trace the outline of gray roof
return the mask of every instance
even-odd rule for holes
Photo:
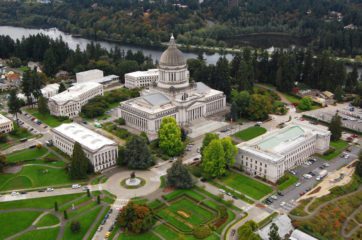
[[[182,52],[178,49],[174,38],[172,34],[169,44],[169,47],[163,52],[160,58],[160,66],[182,66],[186,64],[186,61],[184,57]]]
[[[293,231],[289,239],[294,240],[318,240],[318,239],[311,236],[297,229]]]
[[[160,106],[171,102],[166,96],[160,93],[156,93],[154,94],[146,95],[142,97],[143,99],[149,103],[154,106]]]
[[[269,235],[270,228],[272,223],[275,223],[278,227],[278,232],[281,237],[282,238],[283,238],[292,231],[293,231],[293,227],[291,223],[291,219],[286,215],[281,215],[277,217],[273,219],[274,220],[263,228],[258,231],[258,232],[260,236],[263,240],[268,240],[269,238],[268,233]]]
[[[197,82],[196,85],[196,91],[199,93],[204,93],[210,91],[211,88],[205,84],[201,82]]]

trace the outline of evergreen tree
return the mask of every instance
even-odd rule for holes
[[[41,114],[49,114],[48,102],[46,98],[42,96],[41,95],[38,99],[38,112]]]
[[[334,99],[338,102],[344,101],[343,100],[343,98],[344,92],[341,86],[339,85],[338,85],[335,90],[334,93]]]
[[[17,93],[15,89],[14,89],[10,91],[8,102],[8,110],[11,114],[15,115],[17,124],[18,124],[18,116],[17,114],[21,112],[21,103],[18,97],[17,98]]]
[[[179,126],[177,124],[175,118],[171,117],[164,117],[162,120],[159,131],[158,132],[159,146],[162,151],[166,154],[171,157],[180,155],[183,151],[184,149],[184,145],[181,140],[181,130]]]
[[[58,93],[64,92],[67,88],[66,87],[64,83],[62,81],[59,85]]]
[[[168,169],[166,177],[167,185],[177,188],[182,189],[188,189],[193,187],[194,183],[192,177],[187,168],[183,165],[181,160],[178,160],[172,164],[171,168]]]
[[[101,199],[99,194],[97,197],[97,203],[98,205],[101,204]]]
[[[21,84],[22,91],[27,99],[27,104],[30,105],[31,105],[33,101],[32,100],[32,75],[30,70],[24,72],[22,82],[21,81],[22,85]]]
[[[226,170],[225,152],[224,151],[223,146],[220,140],[216,139],[211,141],[203,151],[202,156],[202,161],[201,166],[203,171],[206,176],[215,177],[219,177],[225,174]]]
[[[81,227],[80,223],[78,222],[80,221],[72,221],[71,224],[70,229],[71,227],[71,232],[74,233],[78,233],[80,231]]]
[[[83,150],[81,146],[77,141],[74,145],[74,147],[70,165],[70,175],[72,179],[85,179],[87,176],[88,167],[89,161],[86,157]]]
[[[56,55],[54,49],[50,48],[46,50],[44,55],[43,66],[44,71],[48,76],[52,76],[56,73],[57,69],[57,62]]]
[[[125,157],[125,148],[124,146],[120,146],[118,149],[117,165],[120,166],[124,166],[126,164]]]
[[[225,57],[221,57],[217,62],[215,69],[212,74],[211,79],[211,86],[212,86],[219,90],[224,92],[228,99],[229,97],[230,99],[231,89],[230,76],[229,65],[228,61]]]
[[[329,126],[329,130],[331,133],[331,140],[335,141],[339,140],[342,134],[342,131],[341,120],[340,116],[336,113],[332,118],[330,123]]]
[[[355,64],[354,63],[352,71],[349,73],[348,74],[345,86],[345,90],[348,92],[353,92],[355,91],[358,84],[358,74],[357,65]]]
[[[270,230],[268,234],[269,236],[269,240],[282,240],[282,239],[279,235],[278,231],[279,229],[277,225],[273,222],[271,225]]]
[[[42,89],[42,84],[41,79],[37,72],[37,70],[35,67],[31,74],[31,87],[32,95],[33,95],[35,99],[38,99],[41,95],[42,97],[41,87]]]
[[[67,210],[64,210],[63,215],[64,215],[64,219],[68,219],[68,217]]]
[[[153,163],[152,155],[151,154],[148,147],[143,138],[142,138],[138,136],[134,136],[129,140],[128,140],[126,144],[124,158],[128,168],[133,169],[146,169],[150,167]]]
[[[6,164],[7,164],[6,160],[6,156],[0,153],[0,173],[2,173],[4,168],[5,168]]]
[[[58,202],[56,200],[54,203],[54,210],[57,211],[58,211]]]

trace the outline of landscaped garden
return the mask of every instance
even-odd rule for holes
[[[20,127],[14,121],[14,127],[13,131],[7,134],[6,137],[6,142],[4,142],[0,143],[0,150],[4,150],[21,142],[19,141],[24,138],[29,138],[33,136],[27,129]]]
[[[67,118],[63,117],[57,117],[50,114],[43,114],[39,113],[37,108],[28,108],[24,110],[33,116],[47,125],[51,127],[56,127],[62,124],[63,123],[68,123],[72,121]]]
[[[228,171],[225,177],[220,178],[219,180],[215,180],[216,182],[233,189],[237,191],[254,199],[258,200],[265,196],[269,194],[273,191],[272,187],[262,182],[245,175],[241,173],[239,173],[232,171]]]
[[[234,136],[244,141],[248,141],[259,136],[263,134],[267,131],[265,128],[258,126],[254,126],[240,131],[234,134]]]
[[[90,197],[85,193],[74,194],[40,198],[5,202],[0,202],[0,225],[1,223],[0,239],[4,239],[13,236],[14,234],[29,229],[15,239],[27,239],[32,240],[36,239],[43,240],[52,240],[56,239],[60,233],[61,239],[68,240],[70,239],[79,240],[83,239],[88,232],[87,239],[91,239],[92,235],[98,227],[99,222],[94,222],[98,215],[106,213],[109,208],[109,204],[104,200],[111,197],[103,192],[93,192]],[[72,231],[70,225],[77,220],[80,225],[80,230],[76,232]],[[100,194],[101,201],[98,205],[97,198]],[[56,202],[59,210],[55,211],[55,204]],[[61,228],[65,229],[62,234]],[[5,210],[8,212],[1,212]]]
[[[22,163],[22,165],[9,167],[15,169],[7,173],[0,173],[0,191],[44,187],[68,185],[78,181],[71,180],[66,169],[66,163],[53,153],[48,151],[45,147],[39,148],[26,149],[6,155],[7,162],[11,164],[18,163]]]
[[[331,141],[330,144],[330,150],[328,150],[325,154],[321,155],[321,159],[322,158],[326,160],[330,160],[333,159],[343,152],[348,146],[348,144],[346,141],[342,140],[338,140],[336,141]]]

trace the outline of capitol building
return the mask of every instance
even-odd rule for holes
[[[168,116],[173,116],[181,126],[187,126],[194,120],[204,118],[224,110],[226,106],[226,98],[223,92],[211,88],[201,82],[190,82],[189,77],[189,73],[184,55],[177,47],[174,37],[172,35],[168,47],[161,55],[158,70],[158,78],[148,88],[141,91],[141,96],[137,98],[121,102],[119,110],[119,116],[125,119],[127,125],[150,134],[157,134],[161,122],[163,117]]]

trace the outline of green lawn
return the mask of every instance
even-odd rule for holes
[[[31,225],[36,218],[41,214],[41,212],[31,211],[22,211],[20,212],[16,212],[0,213],[0,224],[1,228],[0,233],[0,239],[4,239],[21,231],[24,230]]]
[[[66,225],[65,224],[65,229],[63,239],[66,240],[80,240],[83,238],[87,231],[95,220],[97,216],[100,212],[101,210],[101,206],[97,206],[97,207],[91,210],[86,212],[86,213],[79,216],[68,221]],[[77,233],[72,233],[71,229],[70,228],[71,222],[72,220],[79,221],[79,222],[81,226],[81,230]]]
[[[160,240],[160,238],[156,236],[156,235],[151,232],[145,232],[147,233],[137,234],[130,234],[122,233],[118,238],[118,240]]]
[[[55,228],[39,230],[34,230],[26,233],[15,239],[18,240],[52,240],[56,239],[60,229],[59,227]]]
[[[286,93],[282,93],[285,98],[291,103],[297,106],[300,102],[302,98],[297,97]],[[311,110],[319,109],[320,107],[319,105],[314,102],[312,104]],[[298,108],[299,113],[304,111]]]
[[[48,151],[46,148],[43,147],[39,149],[38,148],[26,149],[15,152],[12,153],[6,156],[8,162],[13,162],[11,163],[22,161],[31,160],[39,158],[45,155]]]
[[[348,147],[348,143],[346,141],[342,140],[338,140],[336,141],[332,141],[330,142],[330,146],[336,150],[326,155],[321,155],[321,159],[322,158],[326,160],[330,160],[336,157],[340,154]]]
[[[273,191],[271,187],[263,183],[245,175],[236,173],[231,171],[229,171],[226,176],[220,179],[220,183],[221,182],[230,187],[238,191],[243,194],[247,195],[250,197],[258,200],[265,196]]]
[[[32,109],[28,108],[29,109],[24,110],[39,120],[51,127],[56,127],[62,124],[63,123],[68,123],[72,121],[68,119],[64,119],[48,114],[40,114],[36,108]]]
[[[32,137],[32,135],[28,130],[17,125],[15,121],[13,123],[14,126],[14,130],[8,134],[12,138],[17,139],[19,140],[24,138],[28,138]]]
[[[39,166],[33,165],[35,166],[24,166],[20,172],[13,174],[0,174],[0,191],[30,188],[51,186],[65,184],[70,184],[76,181],[71,180],[65,168],[53,168],[45,166]]]
[[[265,128],[257,126],[253,126],[238,132],[234,134],[234,136],[244,141],[247,141],[252,139],[263,134],[267,131]]]
[[[297,181],[298,183],[298,177],[297,177],[294,175],[286,173],[284,178],[286,178],[282,180],[285,180],[279,183],[281,184],[278,184],[278,190],[282,190],[281,191],[296,183]]]
[[[48,226],[52,226],[58,224],[60,222],[58,218],[54,215],[49,213],[44,216],[38,221],[36,225],[37,227]]]
[[[59,196],[47,197],[31,199],[12,201],[6,202],[0,202],[0,208],[1,210],[5,209],[22,208],[43,208],[50,209],[54,207],[54,202],[57,201],[59,206],[68,202],[76,199],[82,196],[86,196],[86,194],[84,193],[79,193],[75,194],[61,195]]]
[[[181,230],[179,231],[188,232],[192,231],[193,227],[202,224],[206,223],[213,219],[215,214],[207,209],[201,206],[202,205],[197,205],[194,201],[187,198],[183,197],[171,203],[171,205],[158,211],[156,214],[170,224]],[[184,216],[178,213],[180,211],[185,213],[189,216]]]

